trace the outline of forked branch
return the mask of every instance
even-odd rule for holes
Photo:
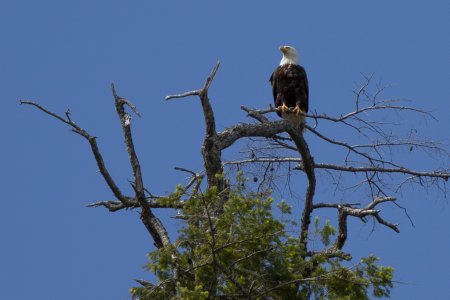
[[[145,195],[143,180],[137,155],[135,151],[131,131],[131,116],[125,112],[124,105],[128,106],[139,116],[136,107],[127,100],[118,96],[113,84],[112,91],[115,101],[116,110],[120,119],[124,136],[126,146],[134,176],[133,182],[131,183],[135,193],[134,197],[125,196],[112,178],[107,169],[100,151],[95,137],[79,126],[71,119],[71,115],[69,110],[65,112],[65,117],[54,113],[33,101],[24,100],[20,101],[20,104],[33,106],[48,115],[70,126],[72,131],[86,139],[89,143],[98,167],[106,183],[118,201],[107,201],[97,202],[89,205],[89,207],[95,207],[102,206],[111,211],[117,211],[123,209],[141,207],[141,217],[142,221],[151,235],[157,247],[171,247],[169,238],[165,228],[158,218],[152,213],[151,208],[157,206],[155,203],[149,202]]]
[[[209,100],[208,91],[221,63],[217,62],[204,84],[203,88],[196,90],[174,95],[170,95],[165,97],[166,102],[168,100],[182,98],[190,96],[198,96],[200,99],[204,117],[205,127],[205,134],[202,147],[203,160],[207,178],[209,188],[213,186],[217,187],[219,193],[225,190],[226,186],[225,182],[222,176],[223,171],[221,157],[221,150],[218,146],[217,140],[218,140],[217,136],[215,119],[213,110]]]

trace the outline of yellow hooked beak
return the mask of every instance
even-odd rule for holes
[[[287,47],[285,46],[280,46],[279,49],[283,54],[286,54],[287,50]]]

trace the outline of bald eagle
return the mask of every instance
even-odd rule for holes
[[[281,46],[279,49],[283,55],[279,66],[275,69],[270,78],[275,106],[281,110],[276,112],[279,116],[289,121],[295,126],[300,126],[300,124],[304,124],[305,118],[303,114],[308,113],[309,99],[309,90],[307,76],[304,68],[298,64],[298,55],[296,50],[290,46]]]

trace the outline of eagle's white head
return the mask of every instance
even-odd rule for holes
[[[280,46],[279,49],[282,53],[283,55],[280,65],[289,64],[298,64],[298,55],[296,49],[290,46]]]

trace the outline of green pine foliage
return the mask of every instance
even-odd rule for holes
[[[222,213],[217,217],[212,213],[221,199],[214,188],[191,197],[182,210],[186,220],[176,243],[177,249],[158,249],[148,254],[149,261],[146,268],[155,274],[158,280],[152,287],[139,287],[130,289],[134,299],[306,299],[311,296],[315,299],[369,299],[370,294],[374,297],[388,297],[392,284],[393,268],[376,265],[378,258],[372,256],[362,259],[359,263],[353,264],[336,257],[330,258],[325,254],[312,257],[307,255],[295,232],[286,230],[296,225],[284,217],[291,214],[291,208],[284,200],[277,204],[279,211],[273,209],[274,200],[270,192],[256,193],[245,190],[244,180],[238,178],[239,183],[230,191]],[[327,220],[322,227],[316,217],[311,236],[318,236],[324,250],[329,246],[336,231]]]

